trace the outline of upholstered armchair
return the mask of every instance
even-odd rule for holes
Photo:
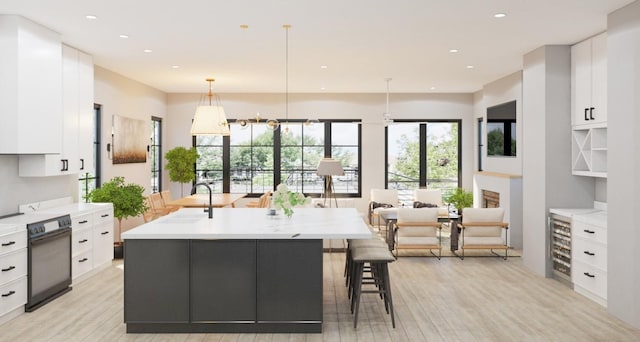
[[[368,213],[369,223],[373,225],[373,218],[377,218],[378,228],[380,225],[380,213],[385,212],[393,211],[397,210],[399,202],[398,191],[395,189],[371,189],[370,196],[369,208]]]
[[[447,207],[443,205],[442,194],[441,189],[415,189],[414,192],[414,207],[434,205],[438,208],[438,216],[442,218],[448,217],[449,213]]]
[[[463,230],[459,236],[459,244],[462,251],[461,259],[464,259],[465,249],[488,249],[495,255],[500,256],[493,250],[504,250],[504,259],[507,259],[509,247],[507,243],[508,239],[508,223],[503,222],[504,212],[504,208],[465,208],[462,217],[462,222],[458,226]]]
[[[398,208],[395,237],[396,257],[401,249],[428,249],[431,254],[440,259],[442,250],[441,241],[441,224],[438,220],[439,208]],[[432,250],[438,250],[437,256]]]

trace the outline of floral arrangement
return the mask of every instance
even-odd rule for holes
[[[273,201],[275,209],[282,209],[284,213],[287,217],[291,217],[293,213],[293,207],[310,203],[311,202],[311,198],[306,197],[301,193],[289,191],[285,184],[279,184],[276,188],[276,190],[273,194]]]

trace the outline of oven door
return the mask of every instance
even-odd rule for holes
[[[25,307],[25,311],[32,311],[43,305],[62,294],[70,290],[71,278],[71,228],[68,227],[55,230],[51,232],[29,240],[28,253],[28,301]]]

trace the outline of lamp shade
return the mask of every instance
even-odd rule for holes
[[[229,136],[230,132],[229,127],[224,110],[222,106],[203,105],[197,107],[194,117],[191,129],[191,135],[212,135]]]
[[[318,165],[316,174],[320,176],[344,176],[344,171],[342,167],[341,162],[332,158],[324,158],[320,160]]]

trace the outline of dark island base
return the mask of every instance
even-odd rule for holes
[[[127,323],[127,333],[322,333],[322,323],[304,323],[249,323],[245,324],[237,323],[163,323],[159,324],[153,323]]]
[[[128,333],[178,333],[201,332],[224,333],[322,333],[322,285],[323,279],[322,240],[149,240],[125,240],[124,277],[124,316]]]

